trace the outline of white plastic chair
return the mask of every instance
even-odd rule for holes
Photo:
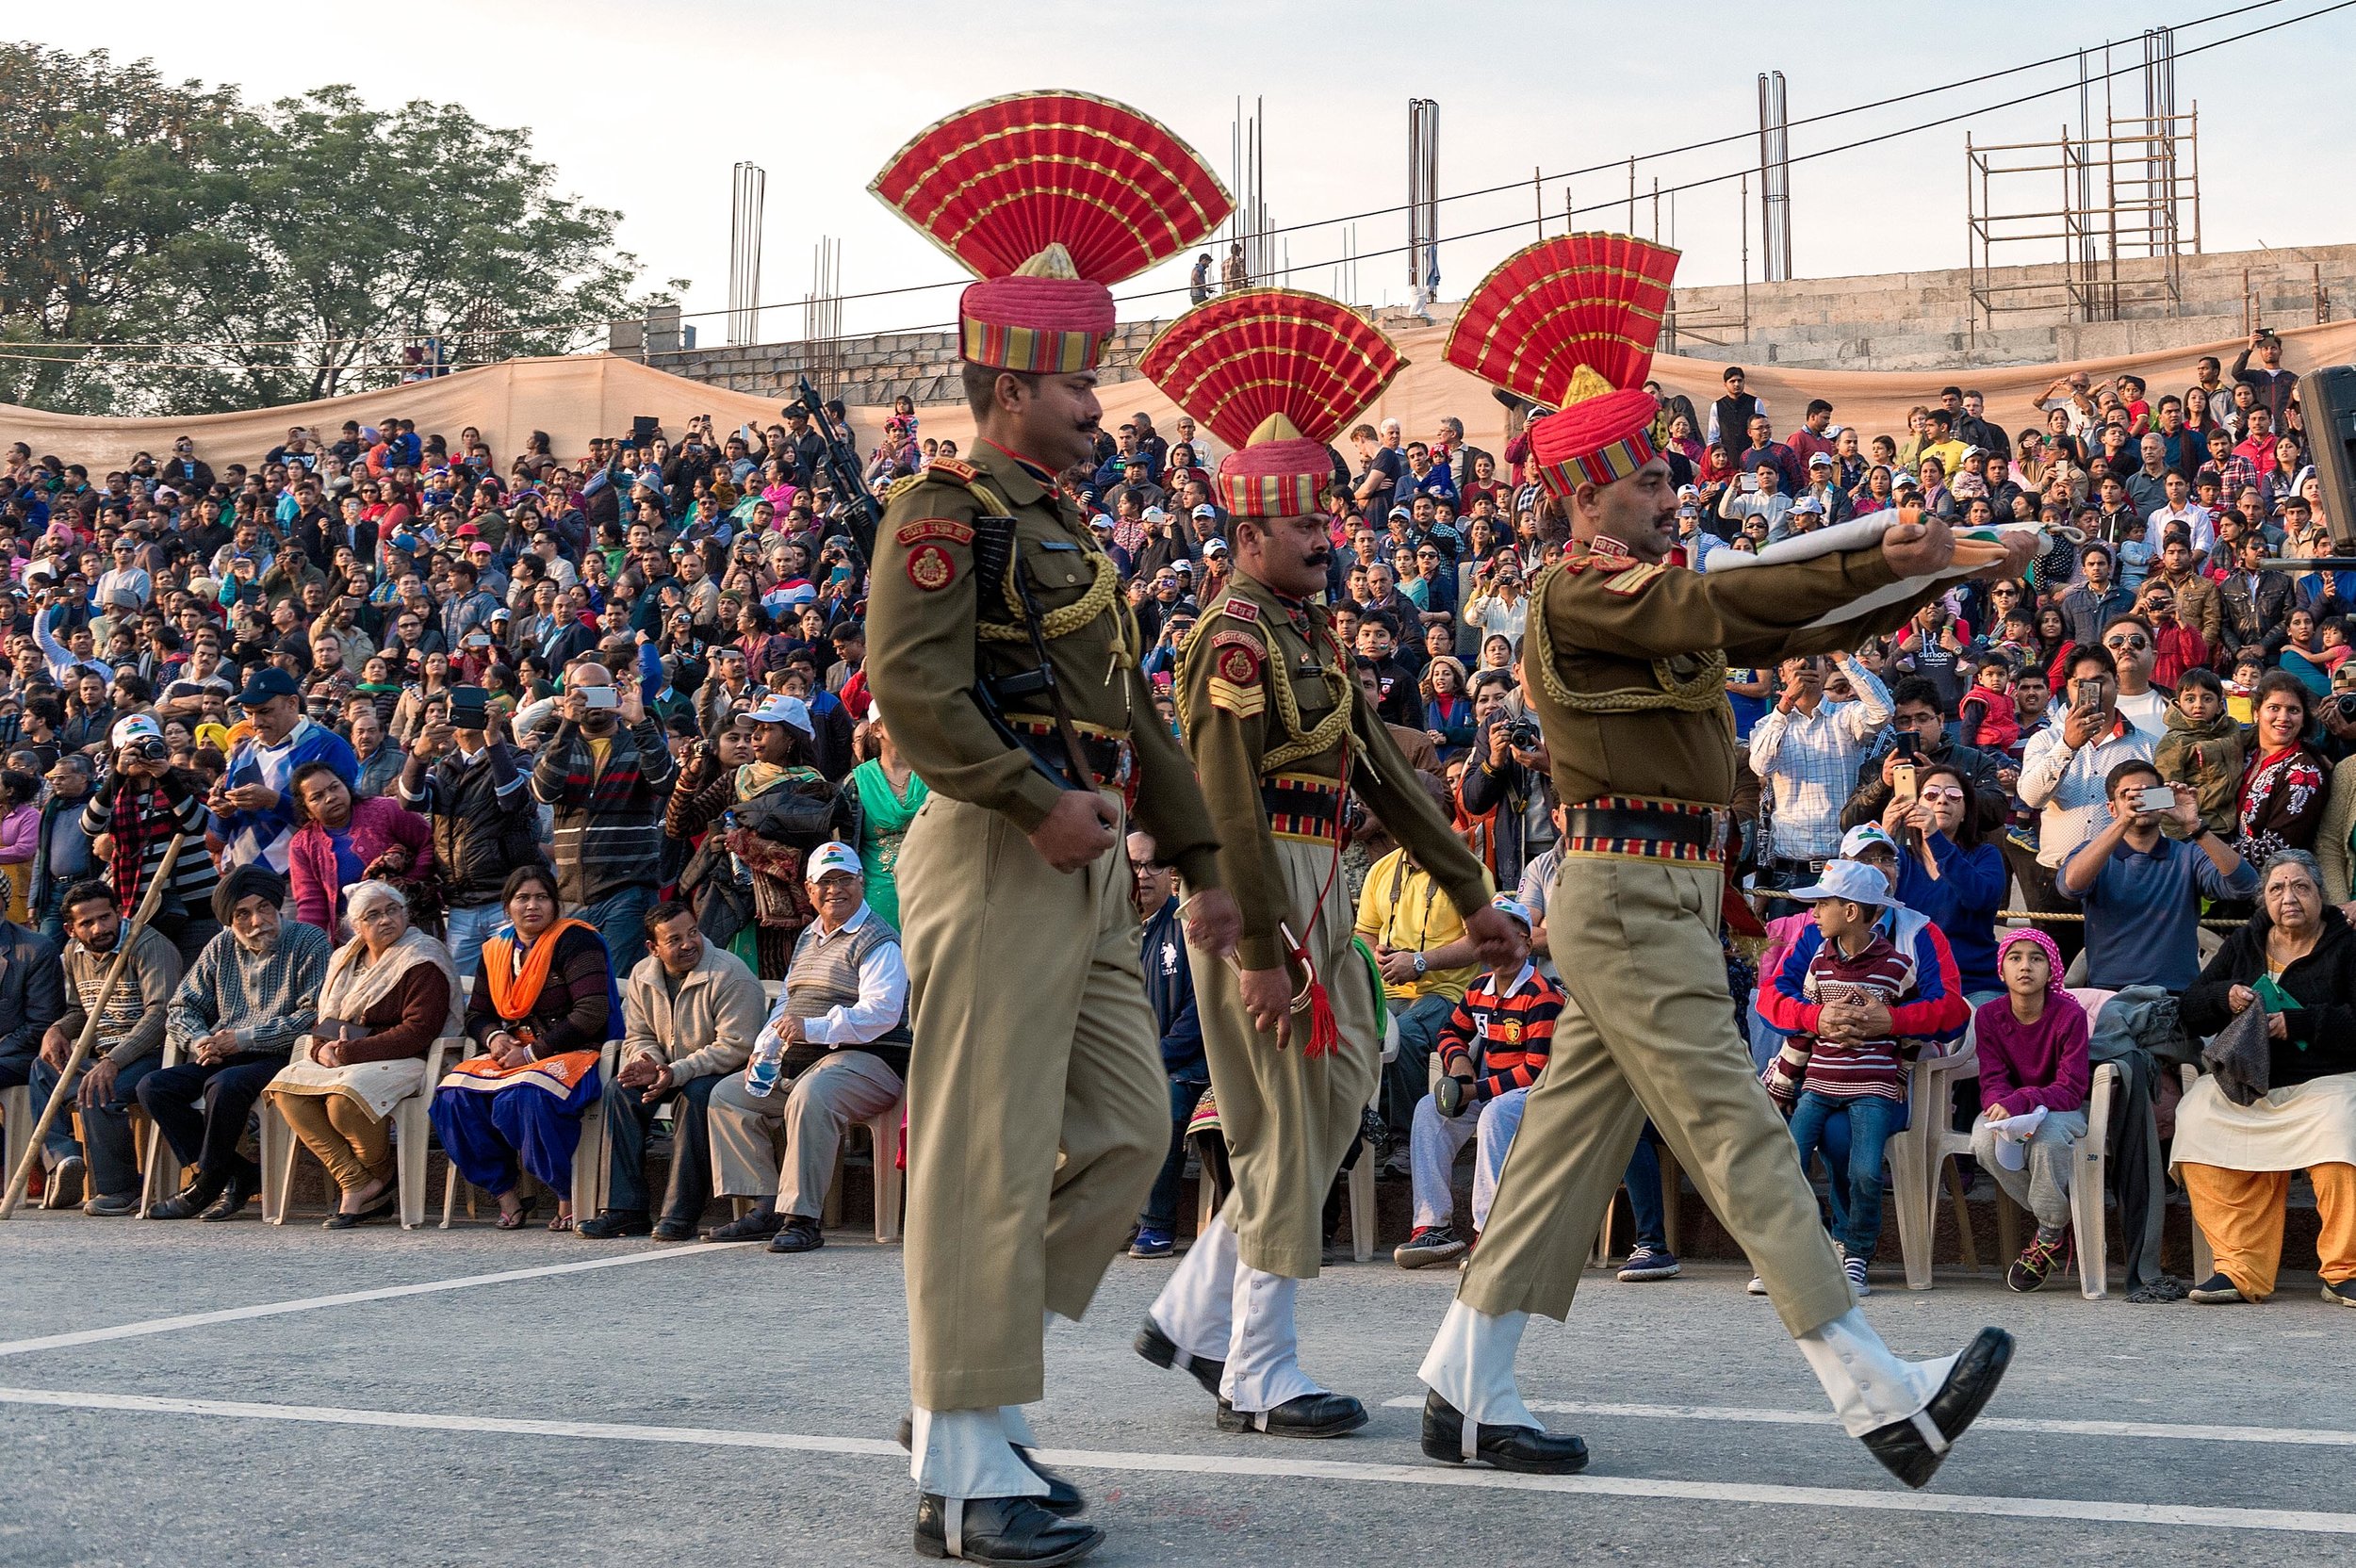
[[[880,1245],[902,1239],[904,1173],[899,1166],[904,1148],[906,1092],[884,1112],[855,1125],[864,1127],[869,1140],[873,1166],[874,1224],[875,1239]],[[840,1223],[843,1149],[839,1143],[834,1173],[823,1206],[822,1224],[830,1228]]]
[[[607,1040],[600,1049],[599,1093],[581,1112],[581,1134],[574,1154],[570,1200],[576,1223],[597,1213],[605,1196],[607,1172],[604,1101],[613,1088],[613,1076],[617,1067],[620,1040]],[[453,1226],[456,1198],[462,1186],[467,1190],[469,1217],[474,1213],[473,1189],[451,1162],[446,1174],[440,1228],[447,1230]],[[430,1074],[423,1100],[428,1102],[438,1083],[438,1074]]]
[[[158,1125],[149,1119],[144,1155],[139,1217],[144,1220],[154,1205],[179,1191],[183,1171],[179,1159],[162,1135]],[[177,1046],[168,1041],[162,1053],[158,1069],[179,1065],[180,1054]]]
[[[419,1090],[397,1102],[392,1113],[401,1229],[414,1231],[423,1223],[431,1126],[429,1116],[430,1098],[440,1080],[446,1059],[465,1051],[469,1043],[462,1037],[447,1037],[434,1041],[426,1059],[426,1069]],[[262,1217],[267,1224],[284,1225],[297,1153],[303,1147],[267,1092],[260,1102]]]

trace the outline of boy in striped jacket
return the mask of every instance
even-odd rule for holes
[[[1847,1205],[1840,1237],[1845,1271],[1859,1298],[1870,1294],[1865,1268],[1877,1244],[1882,1219],[1881,1176],[1884,1147],[1906,1119],[1907,1055],[1895,1033],[1899,1011],[1917,995],[1916,962],[1879,928],[1880,913],[1895,902],[1882,873],[1855,860],[1828,861],[1816,886],[1793,891],[1793,898],[1810,901],[1823,941],[1808,963],[1801,1002],[1785,1009],[1793,1031],[1765,1074],[1771,1095],[1791,1108],[1792,1129],[1804,1170],[1823,1142],[1826,1124],[1838,1116],[1848,1121]]]
[[[1516,949],[1508,962],[1483,974],[1468,988],[1439,1031],[1433,1055],[1441,1073],[1414,1110],[1410,1145],[1414,1200],[1414,1233],[1393,1254],[1399,1266],[1412,1269],[1454,1260],[1470,1250],[1453,1229],[1452,1166],[1466,1140],[1479,1137],[1471,1205],[1476,1237],[1485,1223],[1502,1166],[1521,1119],[1524,1101],[1546,1066],[1564,993],[1530,958],[1530,940],[1535,919],[1529,907],[1511,896],[1499,893],[1490,902],[1513,926]]]

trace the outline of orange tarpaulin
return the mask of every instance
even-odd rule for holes
[[[729,391],[605,354],[518,360],[379,391],[260,410],[165,419],[82,417],[0,404],[0,443],[25,441],[37,456],[51,453],[103,472],[143,449],[161,458],[178,434],[192,436],[199,455],[218,468],[229,462],[254,464],[297,423],[333,439],[347,417],[368,425],[395,415],[415,420],[419,432],[454,437],[467,424],[480,428],[502,470],[533,430],[547,432],[560,459],[578,458],[591,437],[627,433],[635,416],[657,416],[675,438],[694,413],[710,413],[721,435],[746,418],[763,425],[776,419],[782,398]],[[2152,398],[2190,385],[2195,360],[2213,352],[2229,367],[2241,343],[2230,341],[2160,352],[2087,361],[1951,371],[1865,372],[1781,368],[1736,348],[1722,358],[1659,357],[1654,373],[1666,389],[1689,396],[1702,411],[1721,391],[1721,369],[1738,357],[1749,372],[1748,388],[1767,400],[1778,433],[1794,428],[1810,398],[1833,401],[1836,422],[1873,433],[1904,434],[1906,411],[1915,403],[1935,403],[1940,385],[1958,382],[1985,392],[1988,418],[2010,432],[2042,421],[2031,402],[2057,375],[2084,368],[2099,381],[2130,371],[2146,377]],[[1462,418],[1470,443],[1501,452],[1507,418],[1484,384],[1443,362],[1444,326],[1417,327],[1391,334],[1409,364],[1367,417],[1399,417],[1411,437],[1429,437],[1444,415]],[[2283,330],[2283,367],[2299,372],[2356,360],[2356,321]],[[1150,382],[1133,380],[1106,385],[1102,394],[1108,423],[1142,409],[1166,436],[1178,411]],[[930,405],[922,411],[921,434],[971,441],[972,417],[959,403]],[[853,409],[862,458],[881,432],[883,411]]]

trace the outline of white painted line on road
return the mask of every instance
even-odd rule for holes
[[[2068,1498],[1955,1494],[1601,1476],[1552,1477],[1515,1475],[1488,1469],[1206,1454],[1039,1449],[1041,1462],[1076,1470],[1301,1479],[1564,1494],[1580,1496],[1973,1516],[2356,1536],[2356,1514]],[[734,1447],[891,1459],[905,1464],[905,1453],[891,1440],[740,1430],[476,1416],[0,1387],[0,1403],[49,1408],[329,1424],[359,1427]]]
[[[2205,1424],[1982,1416],[1973,1423],[1972,1430],[2161,1440],[2326,1446],[2356,1446],[2356,1430],[2257,1427]],[[1838,1419],[1832,1413],[1735,1406],[1688,1406],[1596,1402],[1531,1400],[1526,1402],[1530,1412],[1644,1419],[1690,1420],[1838,1428]],[[1384,1408],[1421,1409],[1425,1396],[1414,1394],[1386,1400]]]
[[[232,1322],[636,1265],[659,1263],[751,1246],[753,1241],[703,1244],[596,1258],[579,1262],[434,1281],[180,1315],[0,1343],[0,1357],[153,1335]]]

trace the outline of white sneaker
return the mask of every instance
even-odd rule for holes
[[[1873,1293],[1867,1278],[1867,1261],[1861,1257],[1843,1255],[1842,1267],[1856,1296],[1860,1299],[1870,1297]]]
[[[1746,1293],[1753,1296],[1764,1296],[1768,1294],[1767,1288],[1761,1277],[1754,1275],[1746,1285]]]

